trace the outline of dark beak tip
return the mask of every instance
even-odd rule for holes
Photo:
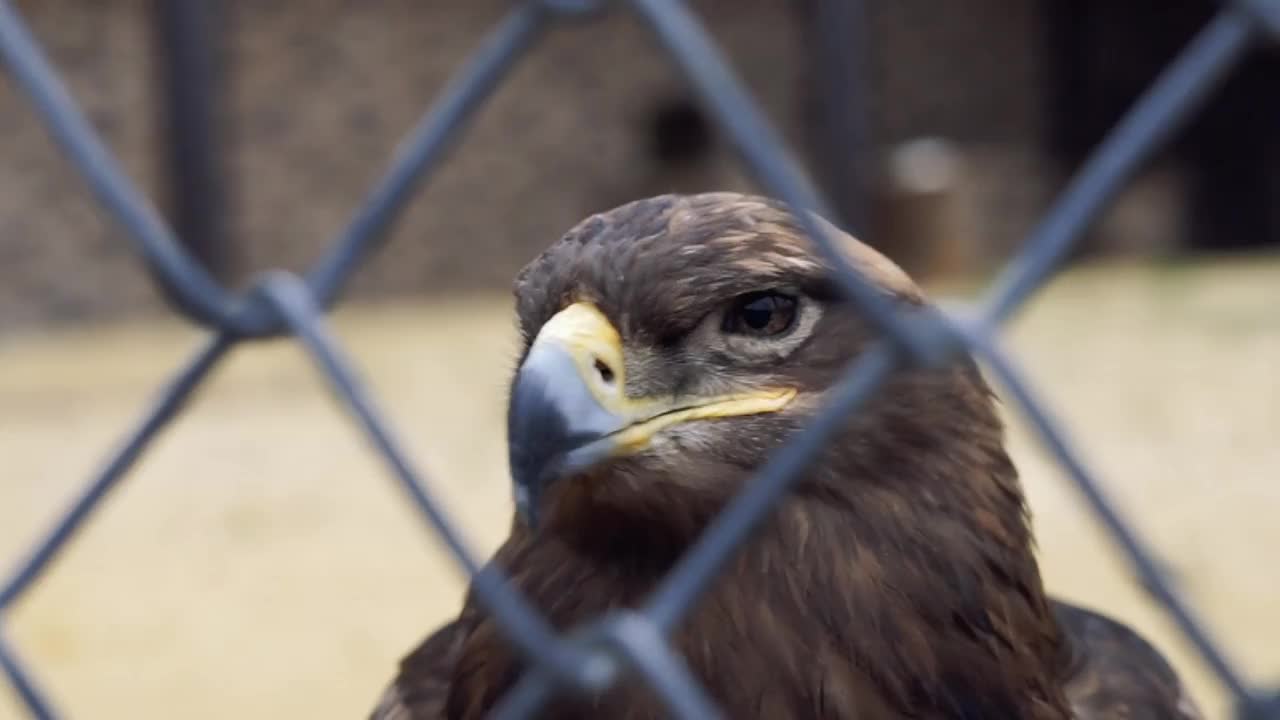
[[[553,346],[531,352],[518,372],[508,404],[508,461],[517,510],[531,527],[536,523],[544,491],[553,484],[603,456],[600,440],[620,428],[620,420],[602,407],[580,375],[573,358],[562,349]]]

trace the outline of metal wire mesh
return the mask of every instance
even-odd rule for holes
[[[47,128],[111,216],[124,228],[166,296],[183,315],[211,331],[211,338],[175,375],[78,497],[0,585],[0,618],[29,589],[215,366],[238,344],[258,338],[292,336],[300,341],[333,391],[381,456],[402,490],[471,576],[476,595],[532,667],[494,712],[498,718],[529,718],[558,690],[591,691],[608,687],[624,669],[648,682],[676,718],[716,718],[717,709],[665,640],[747,534],[761,521],[847,416],[857,410],[897,367],[942,362],[965,350],[982,359],[1021,409],[1126,557],[1136,577],[1165,610],[1234,699],[1239,718],[1280,718],[1280,701],[1251,687],[1159,569],[1159,564],[1107,496],[997,339],[999,328],[1058,268],[1075,241],[1141,165],[1187,119],[1256,41],[1280,37],[1280,0],[1246,0],[1225,5],[1164,71],[1102,142],[980,302],[964,316],[939,313],[905,315],[889,307],[842,257],[807,212],[797,212],[816,247],[837,266],[840,286],[881,331],[878,343],[852,363],[824,409],[747,484],[638,611],[605,617],[566,636],[559,635],[494,569],[480,564],[412,467],[348,359],[328,331],[323,315],[427,175],[440,161],[481,105],[552,21],[605,8],[592,0],[525,0],[494,28],[403,142],[397,156],[326,253],[306,276],[268,272],[242,297],[229,292],[188,255],[90,126],[11,3],[0,0],[0,52],[9,72],[37,109]],[[693,13],[679,0],[628,0],[620,4],[639,15],[687,77],[705,109],[719,124],[764,190],[798,210],[832,217]],[[57,718],[53,705],[7,640],[0,623],[0,667],[34,718]]]

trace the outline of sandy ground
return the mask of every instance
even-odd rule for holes
[[[324,390],[297,348],[279,342],[235,353],[183,417],[169,429],[40,584],[9,615],[8,630],[64,713],[73,718],[363,718],[403,652],[457,607],[463,583],[457,567],[409,509],[376,458]],[[1280,522],[1280,314],[1280,263],[1255,260],[1210,268],[1081,270],[1054,285],[1014,324],[1009,341],[1116,499],[1162,552],[1185,592],[1255,681],[1280,681]],[[507,299],[496,298],[343,310],[335,323],[409,453],[482,556],[497,546],[509,517],[501,401],[514,350]],[[200,344],[200,333],[172,324],[106,328],[59,335],[0,339],[0,566],[7,567],[91,473],[178,362]],[[1171,655],[1213,717],[1226,718],[1222,694],[1131,581],[1058,469],[1042,455],[1014,412],[1011,443],[1030,493],[1048,582],[1054,590],[1132,622]],[[24,717],[0,682],[0,718]]]

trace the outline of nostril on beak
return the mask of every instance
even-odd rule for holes
[[[615,378],[615,374],[612,368],[597,356],[594,360],[594,365],[595,369],[606,384],[612,384]]]

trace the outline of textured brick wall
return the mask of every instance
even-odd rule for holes
[[[937,2],[933,0],[879,0],[867,4],[868,25],[877,51],[871,61],[873,80],[879,91],[874,113],[882,140],[893,142],[924,134],[940,133],[962,143],[1034,143],[1039,141],[1044,121],[1038,93],[1046,80],[1038,2],[1031,0],[967,0],[963,2]]]
[[[627,13],[614,13],[601,22],[558,28],[517,68],[404,215],[382,251],[359,272],[352,292],[366,296],[507,286],[516,269],[583,215],[636,197],[669,190],[752,188],[722,142],[699,163],[675,168],[658,163],[649,148],[652,116],[659,104],[684,98],[683,81],[642,26]],[[227,0],[233,75],[227,91],[232,134],[225,146],[233,184],[229,220],[239,281],[265,266],[305,269],[345,224],[396,146],[458,65],[508,6],[508,0],[259,2]],[[871,113],[878,139],[888,144],[926,134],[954,139],[966,160],[970,234],[989,252],[1000,253],[1025,232],[1056,177],[1037,147],[1044,133],[1037,88],[1044,82],[1035,3],[985,0],[951,6],[922,0],[886,0],[867,4],[875,54],[871,62]],[[103,217],[5,76],[0,100],[0,329],[48,321],[78,321],[157,310],[157,298],[128,245]],[[133,177],[154,192],[162,159],[157,150],[149,5],[138,0],[30,0],[19,5],[69,84]],[[775,122],[806,158],[808,65],[800,3],[789,0],[704,0],[692,2]],[[893,238],[870,238],[893,255]]]
[[[517,268],[581,216],[636,196],[671,189],[748,188],[736,164],[722,149],[691,169],[662,170],[647,149],[650,118],[658,103],[683,96],[683,84],[639,23],[626,14],[616,14],[596,24],[563,27],[552,33],[510,77],[445,164],[413,202],[382,252],[360,272],[353,291],[366,295],[478,287],[506,287]],[[234,179],[229,220],[241,277],[266,266],[305,268],[345,223],[404,135],[469,51],[509,5],[506,0],[435,2],[392,0],[259,3],[242,0],[227,3],[233,30],[229,40],[234,72],[229,86],[232,128],[226,161]],[[157,300],[126,243],[100,213],[6,77],[0,98],[0,329],[46,321],[79,321],[157,309]],[[155,145],[152,49],[146,3],[43,0],[20,6],[75,94],[132,175],[153,192],[162,160]],[[776,121],[799,142],[799,39],[787,0],[718,0],[694,4],[709,14],[713,30]]]
[[[0,329],[50,320],[72,321],[155,306],[157,299],[132,252],[98,210],[83,181],[59,155],[25,99],[19,97],[7,73],[0,73]],[[150,38],[143,20],[147,5],[139,0],[117,0],[109,3],[90,0],[32,0],[16,3],[58,67],[64,71],[65,81],[131,176],[150,189],[159,167],[150,142],[153,131]]]
[[[595,24],[560,27],[514,71],[410,208],[385,249],[360,274],[356,287],[363,292],[391,293],[424,288],[506,287],[519,267],[580,217],[643,194],[673,187],[748,187],[724,152],[704,166],[679,174],[659,170],[647,151],[649,121],[658,102],[683,95],[683,82],[640,23],[625,13],[615,13]],[[508,5],[504,0],[474,0],[468,3],[422,2],[316,3],[305,14],[288,10],[288,4],[238,2],[234,51],[240,68],[234,102],[239,124],[233,165],[239,184],[235,230],[248,241],[247,265],[302,267],[345,221],[385,162],[394,143],[418,117],[451,72]],[[778,122],[794,130],[798,124],[798,39],[785,0],[724,0],[702,4],[712,18],[712,29]]]

